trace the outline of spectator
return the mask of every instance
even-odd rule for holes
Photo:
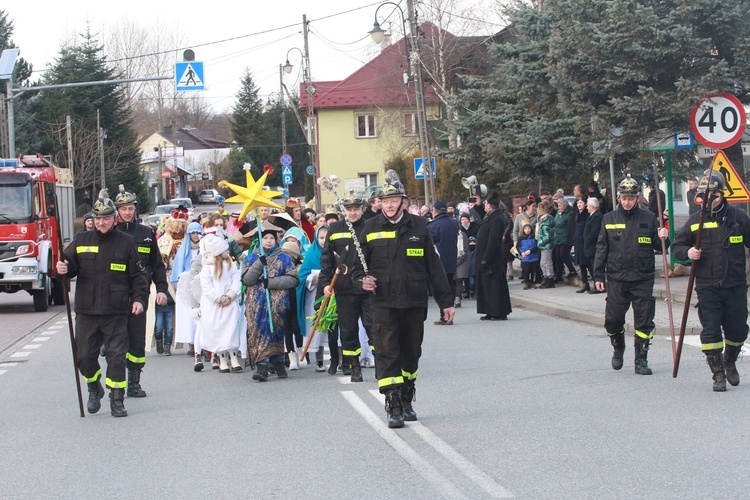
[[[381,200],[376,196],[372,196],[369,200],[369,205],[364,212],[362,217],[365,221],[380,214],[381,208]]]
[[[445,202],[441,201],[436,201],[432,209],[433,221],[427,226],[437,249],[441,263],[448,279],[453,297],[455,297],[455,288],[454,277],[457,265],[457,241],[459,229],[458,224],[447,212],[447,206]],[[452,325],[452,321],[446,321],[441,309],[440,319],[433,324],[438,325]]]
[[[457,263],[456,272],[454,276],[454,285],[455,289],[454,298],[454,308],[461,307],[461,302],[464,291],[468,294],[469,290],[468,282],[470,269],[470,262],[469,239],[466,232],[463,227],[463,221],[465,217],[466,225],[470,224],[468,214],[461,214],[460,218],[462,226],[458,232],[457,243]],[[473,259],[473,250],[470,255]]]
[[[460,230],[466,235],[468,242],[469,275],[467,280],[462,288],[464,292],[464,298],[473,298],[475,291],[475,255],[477,228],[477,224],[471,221],[471,215],[466,212],[462,212],[460,218]]]
[[[554,242],[554,229],[555,221],[553,216],[549,213],[551,209],[552,205],[550,201],[543,200],[539,205],[537,210],[538,219],[536,233],[537,247],[540,251],[540,265],[543,278],[540,288],[554,288],[554,268],[553,264]]]
[[[586,200],[582,197],[579,197],[576,202],[576,209],[575,230],[574,239],[575,257],[581,271],[581,277],[583,285],[580,289],[576,290],[576,293],[583,293],[589,291],[590,287],[588,281],[588,275],[591,274],[591,263],[584,253],[584,236],[585,226],[589,216]]]
[[[521,277],[524,283],[524,290],[534,288],[534,281],[539,272],[539,255],[532,225],[528,222],[524,220],[521,238],[518,243],[518,250],[521,257]]]
[[[589,265],[587,270],[593,274],[593,264],[595,260],[596,248],[597,241],[600,233],[602,220],[603,216],[599,207],[599,200],[591,196],[587,201],[587,207],[589,215],[584,228],[583,242],[583,254],[587,260]],[[588,294],[597,294],[602,293],[595,287],[589,287]],[[582,279],[587,283],[584,266],[581,266],[581,271]]]
[[[648,197],[648,210],[650,211],[659,219],[660,215],[658,207],[660,202],[660,205],[662,210],[666,209],[666,199],[664,191],[658,188],[653,181],[649,185],[650,191]],[[657,194],[658,193],[659,198],[657,201]]]
[[[604,195],[602,194],[600,190],[597,182],[591,181],[588,186],[588,197],[597,199],[599,203],[599,209],[602,214],[607,212],[608,209]]]
[[[555,258],[557,264],[555,268],[556,272],[555,284],[563,281],[563,275],[566,266],[569,271],[568,277],[578,276],[570,255],[572,238],[575,228],[575,222],[573,214],[565,197],[559,197],[556,202],[558,210],[555,216],[554,236]]]

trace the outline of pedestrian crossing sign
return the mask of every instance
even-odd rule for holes
[[[739,175],[723,151],[719,150],[712,160],[711,169],[716,171],[722,174],[725,181],[724,196],[727,201],[731,203],[747,202],[750,201],[750,193]]]
[[[189,61],[191,62],[179,62],[175,64],[175,79],[176,91],[196,91],[205,89],[204,76],[204,69],[203,62]]]

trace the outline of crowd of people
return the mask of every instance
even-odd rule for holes
[[[250,367],[254,381],[264,382],[310,365],[316,371],[349,375],[352,382],[364,382],[362,367],[375,367],[375,380],[385,397],[389,428],[417,419],[413,404],[428,298],[431,294],[440,308],[434,325],[453,326],[455,309],[473,298],[481,321],[506,321],[512,310],[507,281],[515,279],[514,260],[519,260],[524,289],[549,288],[579,274],[582,285],[576,293],[607,293],[604,325],[613,347],[612,368],[623,368],[625,314],[632,304],[635,317],[635,374],[651,375],[646,358],[654,327],[654,252],[668,245],[666,230],[644,202],[639,183],[627,176],[618,186],[617,207],[611,209],[594,182],[586,193],[575,185],[572,204],[562,191],[528,195],[515,214],[492,192],[484,200],[478,194],[461,203],[437,201],[430,207],[410,206],[403,184],[391,178],[378,195],[366,200],[351,191],[331,213],[317,214],[292,197],[281,212],[262,207],[242,220],[220,208],[194,218],[180,206],[154,228],[138,223],[136,197],[122,188],[113,203],[104,191],[57,266],[58,274],[79,277],[76,292],[77,364],[89,390],[88,412],[97,413],[104,394],[101,379],[110,390],[112,416],[127,416],[123,397],[146,397],[140,378],[151,345],[159,355],[170,356],[177,343],[187,345],[195,373],[203,371],[206,362],[220,373],[240,372]],[[750,220],[745,213],[731,209],[721,195],[724,179],[707,174],[690,199],[711,197],[706,229],[725,228],[723,232],[709,231],[707,250],[695,249],[696,211],[675,242],[675,255],[699,266],[697,289],[704,332],[701,337],[717,392],[739,383],[735,362],[747,334],[747,308],[731,308],[732,303],[746,303],[746,288],[731,280],[715,280],[730,267],[744,277],[744,248],[750,245]],[[106,377],[102,377],[99,352],[107,358]],[[327,367],[324,350],[327,346],[331,358]]]

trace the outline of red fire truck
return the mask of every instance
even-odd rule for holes
[[[59,256],[59,246],[56,217],[60,218],[61,235],[64,245],[73,240],[74,196],[73,180],[70,170],[61,168],[45,159],[40,155],[21,155],[16,159],[0,159],[0,292],[13,293],[23,290],[33,296],[34,311],[46,311],[51,303],[64,304],[64,293],[62,284],[56,275],[55,266]]]

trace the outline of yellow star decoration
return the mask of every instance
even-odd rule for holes
[[[232,189],[236,195],[225,200],[226,202],[233,203],[244,203],[238,220],[242,220],[249,212],[257,207],[264,206],[273,208],[284,209],[279,205],[275,203],[270,199],[284,194],[282,192],[267,190],[263,189],[268,173],[264,173],[257,181],[254,180],[250,170],[246,170],[246,187],[236,185],[223,180],[219,182],[219,186]]]

